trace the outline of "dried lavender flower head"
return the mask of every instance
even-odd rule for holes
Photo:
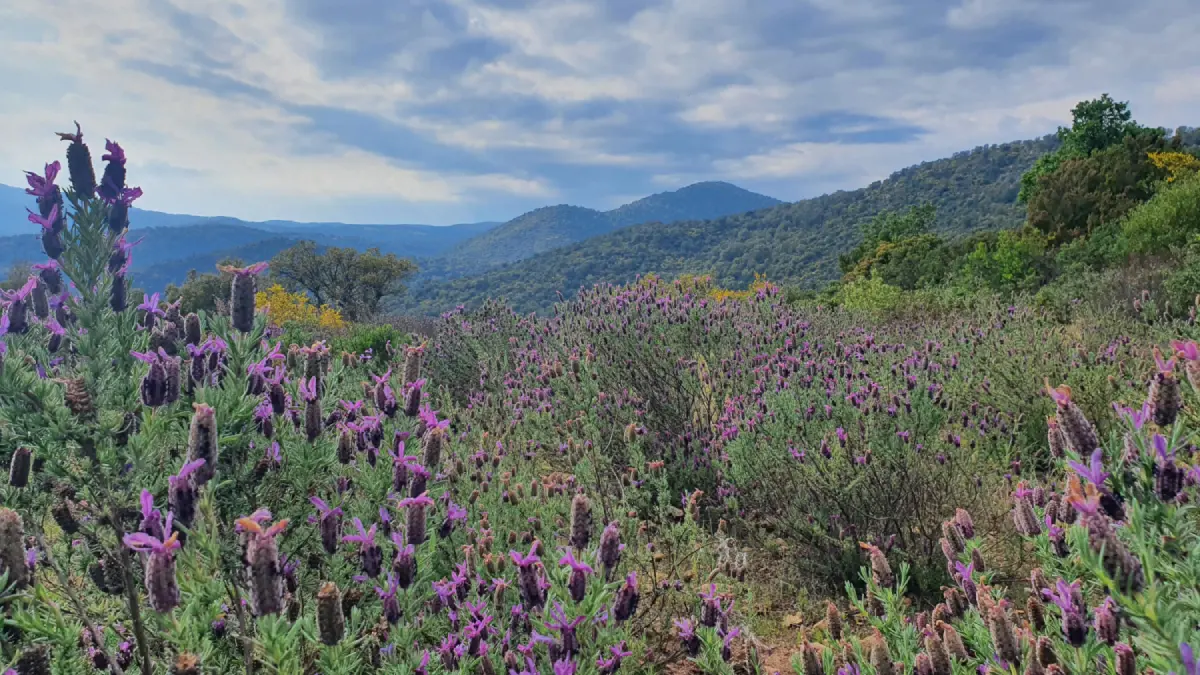
[[[194,412],[189,432],[188,446],[189,458],[193,460],[204,459],[206,463],[198,469],[195,475],[196,485],[202,486],[214,477],[218,458],[218,439],[215,415],[215,411],[211,406],[201,403],[193,403]]]
[[[873,580],[878,586],[890,588],[895,584],[895,578],[888,561],[882,550],[877,546],[864,542],[860,542],[860,547],[868,552],[871,574]]]
[[[1174,423],[1182,404],[1180,388],[1174,374],[1175,358],[1165,360],[1159,349],[1155,346],[1153,353],[1157,367],[1150,385],[1148,396],[1155,423],[1161,427],[1169,427]]]
[[[317,598],[317,618],[318,632],[322,643],[328,646],[336,645],[343,639],[345,631],[345,621],[342,604],[342,596],[336,584],[332,582],[325,582],[318,591]]]
[[[232,275],[230,306],[231,322],[234,328],[240,332],[247,333],[252,330],[254,321],[256,286],[255,278],[268,268],[269,263],[260,262],[243,268],[219,265],[217,268],[220,272]]]
[[[172,532],[167,539],[163,541],[144,533],[125,534],[124,543],[130,549],[148,554],[145,570],[145,582],[149,603],[154,610],[161,613],[169,612],[180,603],[180,593],[176,578],[174,552],[183,546],[179,541],[178,532]],[[168,513],[163,531],[171,531],[173,527],[173,514]]]
[[[1090,456],[1099,446],[1099,439],[1094,427],[1081,410],[1073,401],[1071,389],[1066,385],[1061,385],[1056,388],[1051,388],[1047,379],[1045,385],[1047,392],[1056,403],[1059,426],[1066,446],[1076,454],[1082,456]]]
[[[26,585],[28,569],[24,543],[25,539],[21,516],[15,511],[11,509],[0,507],[0,574],[8,573],[10,582],[18,589],[22,588]]]
[[[573,499],[571,506],[570,542],[572,546],[581,551],[587,548],[590,541],[591,531],[591,505],[587,497],[582,493],[577,493]]]
[[[269,512],[259,512],[252,516],[239,519],[237,523],[249,536],[245,557],[250,585],[251,604],[257,616],[262,616],[279,613],[283,608],[283,571],[276,537],[289,525],[286,518],[264,529],[259,521],[269,519]]]

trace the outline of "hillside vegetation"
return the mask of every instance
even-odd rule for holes
[[[780,204],[779,200],[751,192],[724,182],[701,182],[674,191],[655,194],[606,212],[570,205],[549,206],[534,210],[456,246],[445,255],[421,262],[422,272],[415,281],[417,286],[479,273],[640,223],[685,221],[709,219],[767,208]]]
[[[206,273],[213,272],[216,262],[228,258],[247,260],[269,259],[279,252],[302,241],[312,241],[322,247],[338,247],[364,250],[373,247],[408,258],[425,258],[438,255],[490,229],[495,224],[485,223],[439,227],[420,225],[351,225],[338,223],[306,226],[297,230],[297,224],[257,223],[253,226],[227,223],[222,218],[196,224],[167,227],[138,227],[131,229],[130,241],[138,242],[132,252],[132,269],[138,272],[139,282],[146,290],[163,291],[170,284],[182,284],[191,270]],[[42,256],[40,240],[35,233],[0,238],[0,270],[6,270],[15,264],[35,261]],[[141,215],[136,211],[130,215],[131,224]],[[35,229],[22,218],[26,230]]]
[[[937,231],[952,234],[1016,227],[1024,220],[1025,208],[1016,203],[1022,176],[1038,158],[1059,147],[1056,137],[983,147],[898,171],[885,180],[859,190],[841,192],[752,212],[707,220],[648,223],[626,228],[483,274],[415,288],[395,309],[402,312],[438,313],[460,304],[474,305],[489,297],[504,297],[519,311],[547,310],[557,299],[557,294],[573,295],[579,288],[602,282],[623,283],[652,271],[668,278],[683,273],[712,274],[719,284],[741,287],[753,280],[756,272],[788,285],[819,286],[838,277],[837,256],[857,243],[860,225],[880,213],[932,202],[937,208]]]

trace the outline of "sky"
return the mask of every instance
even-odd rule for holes
[[[128,152],[130,183],[146,190],[138,207],[178,213],[311,221],[442,224],[507,219],[540,205],[568,203],[603,209],[702,180],[724,180],[788,201],[869,184],[903,167],[986,144],[1040,136],[1069,121],[1073,103],[1106,92],[1129,102],[1140,123],[1170,127],[1200,124],[1200,4],[1192,0],[434,0],[4,0],[0,5],[0,184],[23,185],[23,171],[62,157],[65,146],[54,136],[79,120],[98,164],[105,137],[119,141]]]

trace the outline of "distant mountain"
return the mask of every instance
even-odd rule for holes
[[[220,261],[227,259],[239,259],[247,263],[269,260],[278,253],[298,243],[299,238],[276,236],[239,245],[189,256],[165,262],[139,264],[139,257],[134,256],[134,278],[136,286],[153,291],[161,291],[171,284],[179,285],[185,280],[190,270],[195,270],[201,273],[213,272]]]
[[[440,255],[458,244],[498,226],[498,221],[446,226],[401,224],[391,225],[365,225],[338,223],[305,223],[289,221],[250,222],[230,217],[205,217],[132,209],[130,241],[140,241],[133,252],[133,269],[140,287],[160,291],[169,283],[182,282],[190,268],[207,273],[223,257],[238,257],[248,261],[267,258],[301,240],[310,239],[322,246],[337,246],[361,249],[377,247],[384,252],[417,259]],[[20,188],[0,185],[0,277],[4,276],[10,266],[18,262],[35,262],[44,258],[36,227],[26,220],[26,209],[33,207],[33,200]]]
[[[1041,139],[981,147],[907,168],[869,186],[751,212],[705,220],[690,220],[634,225],[476,275],[414,287],[391,308],[396,312],[439,313],[460,304],[473,305],[488,297],[504,297],[521,312],[547,310],[556,300],[558,291],[570,298],[579,288],[607,282],[624,283],[651,271],[671,278],[683,273],[708,273],[725,287],[744,288],[760,272],[773,281],[811,287],[838,278],[837,256],[858,242],[860,225],[882,211],[902,209],[930,201],[937,206],[937,229],[949,235],[1019,226],[1025,210],[1015,202],[1021,175],[1042,155],[1058,147],[1052,135]],[[483,235],[496,238],[516,220]]]
[[[153,291],[184,280],[189,270],[210,271],[222,258],[235,257],[248,261],[265,259],[303,239],[313,240],[320,246],[342,246],[361,250],[373,247],[418,261],[420,271],[413,287],[475,274],[640,223],[706,219],[772,207],[783,202],[722,182],[702,182],[674,191],[651,195],[606,212],[565,204],[540,208],[502,224],[490,222],[439,227],[423,225],[356,225],[340,223],[303,223],[288,221],[249,222],[229,217],[204,217],[132,209],[130,241],[139,241],[133,253],[132,267],[138,286]],[[21,188],[0,185],[0,275],[16,262],[35,262],[43,257],[35,226],[26,221],[26,209],[34,204]]]
[[[281,220],[259,221],[248,221],[226,216],[201,216],[144,210],[135,207],[131,209],[130,222],[131,229],[175,228],[202,225],[232,225],[270,232],[336,231],[342,235],[358,236],[369,239],[377,237],[392,239],[402,233],[414,241],[415,257],[434,255],[459,242],[482,233],[501,224],[500,222],[485,222],[445,226],[436,226],[416,224],[349,224],[337,222],[302,222]],[[37,228],[26,220],[27,210],[33,207],[33,199],[24,193],[24,189],[0,184],[0,237],[30,233]]]
[[[168,283],[181,283],[191,269],[210,273],[218,261],[227,257],[240,258],[248,262],[268,259],[280,251],[302,240],[312,240],[320,246],[334,246],[364,249],[378,247],[382,252],[416,258],[440,253],[456,243],[483,232],[496,224],[484,223],[441,227],[416,225],[351,225],[332,223],[325,226],[269,230],[227,223],[232,219],[206,219],[197,224],[173,227],[133,228],[128,239],[137,243],[132,252],[132,269],[140,288],[162,291]],[[11,265],[18,262],[34,262],[45,259],[39,237],[31,233],[0,238],[0,277],[4,276]]]
[[[749,191],[725,182],[700,182],[675,191],[655,194],[606,212],[570,205],[549,206],[534,210],[459,244],[442,256],[424,262],[416,284],[459,277],[481,272],[633,225],[654,221],[671,222],[686,220],[704,220],[771,207],[783,203],[776,199]]]

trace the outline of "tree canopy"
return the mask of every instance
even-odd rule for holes
[[[1072,126],[1059,128],[1056,135],[1061,142],[1059,149],[1040,158],[1028,172],[1022,176],[1018,198],[1021,203],[1027,203],[1041,188],[1040,180],[1056,171],[1067,160],[1088,157],[1092,154],[1120,143],[1128,136],[1151,131],[1134,121],[1127,102],[1116,102],[1106,92],[1097,99],[1082,101],[1072,109]]]
[[[370,248],[361,252],[352,248],[330,247],[320,250],[313,241],[303,241],[275,255],[271,262],[271,275],[289,291],[301,291],[310,294],[317,305],[329,305],[339,310],[347,320],[361,320],[376,314],[384,297],[401,293],[403,289],[402,282],[414,273],[418,267],[411,260],[399,258],[393,253],[382,254],[378,248]]]

